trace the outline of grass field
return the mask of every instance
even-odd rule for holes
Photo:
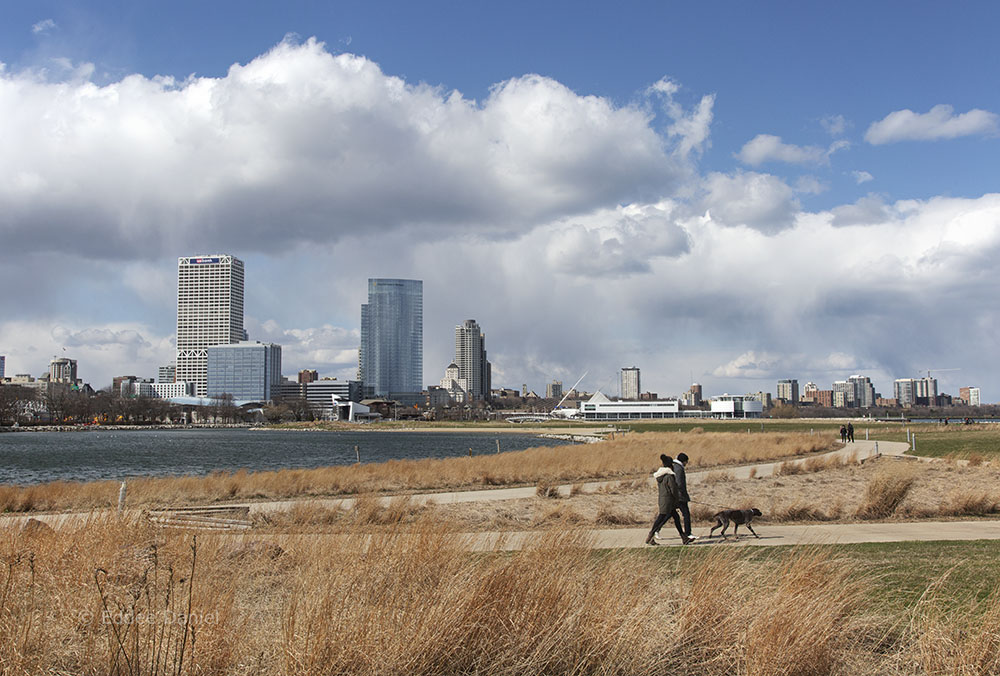
[[[967,459],[978,456],[985,460],[1000,459],[1000,424],[981,424],[965,425],[953,422],[948,425],[933,423],[905,423],[868,421],[863,419],[853,419],[856,440],[865,440],[867,431],[868,439],[907,442],[907,430],[917,437],[915,454],[930,457],[948,457]],[[706,432],[732,432],[752,435],[764,433],[799,433],[839,439],[839,428],[847,421],[818,419],[808,420],[766,420],[709,421],[645,422],[619,423],[634,432],[686,432],[699,427]]]
[[[794,549],[671,549],[589,552],[585,535],[559,528],[544,534],[534,548],[514,553],[469,554],[456,534],[423,523],[396,537],[353,533],[332,542],[298,536],[254,540],[156,530],[143,522],[111,519],[73,531],[0,534],[0,669],[5,674],[316,674],[689,674],[766,676],[840,674],[995,674],[1000,667],[997,544],[975,542],[815,547]]]

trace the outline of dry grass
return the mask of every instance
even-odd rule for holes
[[[147,478],[128,481],[129,506],[162,506],[240,500],[273,499],[470,488],[488,486],[575,483],[587,480],[642,476],[657,466],[659,453],[688,452],[691,469],[799,456],[830,448],[829,440],[807,434],[775,433],[748,435],[733,433],[688,433],[635,433],[597,444],[535,448],[516,452],[447,459],[396,460],[383,463],[267,472],[217,472],[201,477]],[[55,482],[27,487],[0,485],[0,512],[50,511],[115,507],[119,483],[108,481],[87,483]]]
[[[855,515],[861,519],[882,519],[893,515],[896,510],[903,502],[917,478],[917,470],[909,465],[898,465],[882,468],[868,484],[863,501],[857,509]]]
[[[1000,665],[1000,605],[996,591],[985,601],[961,604],[933,592],[920,604],[901,639],[875,646],[884,618],[869,617],[858,603],[873,583],[823,549],[801,549],[770,557],[766,566],[728,548],[674,562],[643,552],[614,552],[599,556],[589,554],[587,537],[566,528],[565,502],[553,507],[554,528],[527,550],[500,555],[468,554],[463,536],[425,523],[403,532],[381,535],[362,530],[326,538],[287,536],[266,543],[215,535],[191,535],[157,530],[142,522],[106,520],[73,531],[0,534],[0,672],[14,676],[41,674],[275,674],[282,676],[341,674],[687,674],[759,676],[870,673],[941,674],[993,674]]]

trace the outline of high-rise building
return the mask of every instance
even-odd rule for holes
[[[936,406],[938,394],[938,384],[936,378],[928,377],[915,379],[915,402],[920,405]]]
[[[976,387],[960,387],[959,392],[959,397],[965,405],[974,406],[980,406],[980,388]]]
[[[157,383],[164,384],[174,383],[176,379],[176,366],[172,364],[162,366],[158,367]]]
[[[77,380],[77,361],[72,359],[62,358],[54,358],[50,361],[49,370],[49,381],[55,383],[62,383],[75,384]]]
[[[423,330],[422,281],[401,279],[368,279],[368,303],[361,305],[361,342],[359,352],[358,378],[363,384],[366,396],[393,397],[397,394],[419,395],[423,389]]]
[[[270,401],[277,397],[281,381],[281,345],[251,341],[242,341],[232,344],[209,346],[206,350],[207,377],[206,384],[206,397],[217,397],[230,394],[235,400],[254,401]]]
[[[203,256],[178,258],[177,335],[175,381],[193,383],[196,396],[207,396],[207,349],[212,346],[237,343],[247,338],[244,326],[244,263],[231,255],[216,254]]]
[[[926,377],[916,379],[911,378],[905,379],[898,379],[894,381],[894,398],[898,401],[900,406],[906,407],[911,406],[936,406],[938,394],[937,378]]]
[[[915,390],[916,388],[914,379],[896,379],[894,382],[894,397],[902,408],[912,406],[915,402]]]
[[[854,391],[853,384],[849,383],[845,380],[841,381],[835,381],[832,383],[833,399],[833,406],[838,408],[854,406]]]
[[[470,319],[455,327],[455,359],[454,364],[458,367],[460,379],[465,380],[470,397],[475,400],[484,400],[489,398],[490,390],[491,366],[487,359],[487,353],[485,347],[485,337],[476,321]]]
[[[785,379],[777,381],[776,398],[784,400],[789,403],[795,405],[799,404],[799,389],[797,379]]]
[[[298,384],[307,384],[318,380],[319,378],[317,370],[303,369],[298,372]]]
[[[0,379],[4,378],[5,376],[5,356],[0,355]]]
[[[863,408],[872,408],[875,404],[875,391],[869,377],[858,375],[853,375],[846,380],[853,388],[853,395],[854,407]]]
[[[640,368],[634,367],[623,367],[621,370],[621,398],[624,400],[637,401],[641,392],[640,377]]]
[[[553,382],[546,385],[546,398],[557,399],[561,399],[563,396],[563,382],[554,380]]]

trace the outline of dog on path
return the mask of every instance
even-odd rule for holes
[[[716,529],[721,528],[721,535],[724,540],[726,537],[726,531],[730,523],[734,525],[733,532],[734,537],[738,539],[738,529],[739,525],[745,525],[756,538],[760,538],[753,529],[751,523],[754,517],[762,516],[762,512],[756,508],[750,508],[741,510],[731,509],[724,510],[717,513],[713,516],[716,522],[710,531],[709,537],[713,536]]]

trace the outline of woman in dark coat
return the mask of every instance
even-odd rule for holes
[[[683,544],[687,545],[690,540],[685,534],[679,517],[676,512],[680,496],[678,485],[674,473],[670,468],[674,459],[665,454],[660,456],[662,465],[653,475],[658,484],[658,514],[645,541],[646,545],[657,545],[654,537],[662,525],[672,516],[677,530],[681,538]]]

